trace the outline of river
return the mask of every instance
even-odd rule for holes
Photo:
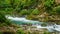
[[[44,23],[42,22],[31,20],[27,20],[26,18],[22,17],[17,17],[7,16],[9,17],[6,16],[7,19],[9,19],[16,24],[22,25],[27,23],[30,24],[35,25],[35,27],[39,28],[37,29],[42,28],[46,28],[49,32],[53,32],[56,31],[60,32],[60,25],[55,25],[57,24],[45,26],[42,26],[40,25]]]

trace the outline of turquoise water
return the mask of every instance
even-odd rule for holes
[[[36,24],[40,25],[44,22],[42,22],[31,20],[27,20],[27,19],[22,17],[18,18],[19,17],[13,17],[9,16],[8,19],[10,19],[13,23],[22,25],[23,24],[31,24],[36,25]]]
[[[24,24],[28,24],[37,25],[35,24],[41,25],[43,23],[41,22],[37,22],[39,21],[34,22],[36,21],[31,22],[19,21],[12,20],[13,23],[23,25]]]

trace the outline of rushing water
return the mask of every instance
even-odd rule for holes
[[[9,16],[7,17],[6,15],[7,19],[9,19],[13,22],[17,24],[21,24],[21,25],[26,23],[30,23],[28,24],[32,23],[31,24],[36,26],[38,28],[44,28],[49,29],[47,30],[51,32],[58,31],[60,32],[60,25],[55,25],[57,24],[53,25],[47,26],[44,27],[40,25],[44,22],[42,22],[31,20],[27,20],[27,19],[22,17],[18,18],[19,17],[13,17]]]
[[[14,17],[8,16],[10,17],[6,17],[15,23],[18,24],[23,24],[28,23],[34,25],[38,24],[39,25],[43,23],[43,22],[36,21],[32,20],[27,20],[27,19],[22,17],[18,18],[19,17]]]

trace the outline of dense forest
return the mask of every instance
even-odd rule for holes
[[[2,24],[3,26],[7,26],[8,25],[8,26],[15,26],[15,25],[12,25],[11,22],[5,17],[6,15],[10,15],[15,17],[22,17],[22,16],[26,17],[26,19],[29,19],[29,20],[36,20],[41,22],[51,22],[51,23],[53,22],[58,24],[60,24],[60,0],[0,0],[0,23],[1,24],[0,27],[2,27]],[[24,33],[21,33],[21,34],[24,34]],[[17,27],[17,26],[16,26]]]

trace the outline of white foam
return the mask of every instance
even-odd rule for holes
[[[43,27],[39,25],[39,26],[36,27],[38,28],[46,28],[48,27]]]
[[[16,20],[14,21],[19,21],[30,22],[39,22],[39,21],[27,20],[26,18],[20,17],[21,18],[18,17],[6,16],[7,19]]]

